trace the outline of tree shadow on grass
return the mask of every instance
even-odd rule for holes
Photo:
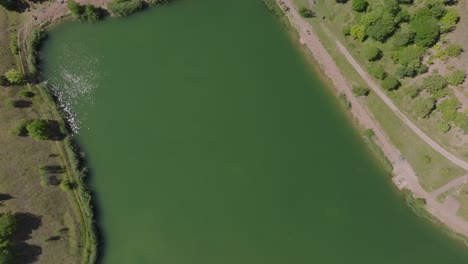
[[[47,120],[48,125],[48,129],[49,139],[55,141],[62,141],[66,136],[62,131],[61,127],[59,122],[55,120]]]
[[[32,102],[31,101],[23,100],[17,100],[13,101],[13,106],[16,108],[27,108],[31,106],[32,104]]]
[[[42,217],[34,215],[30,213],[16,213],[15,218],[17,222],[17,229],[12,239],[12,249],[16,256],[15,263],[20,264],[36,263],[39,257],[42,252],[42,248],[36,245],[32,245],[25,242],[31,238],[32,232],[40,227],[42,223]]]
[[[1,202],[13,199],[13,197],[11,195],[7,194],[0,194],[0,202]]]

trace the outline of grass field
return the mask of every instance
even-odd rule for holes
[[[16,263],[82,263],[82,252],[80,248],[84,245],[83,233],[79,209],[71,192],[62,191],[58,185],[65,178],[68,165],[64,165],[64,160],[56,143],[51,140],[37,141],[29,137],[14,136],[10,131],[22,120],[28,120],[41,118],[39,107],[43,103],[39,98],[37,91],[33,90],[36,95],[31,98],[26,98],[19,95],[20,91],[28,90],[26,86],[0,87],[0,141],[3,145],[0,149],[0,212],[10,211],[15,214],[18,224],[18,230],[14,238],[14,246],[13,251],[17,256]],[[11,68],[19,69],[18,63],[19,59],[10,52],[10,25],[7,13],[0,8],[0,74]],[[5,103],[12,100],[23,102],[20,107],[15,107]],[[11,13],[11,19],[16,20],[16,13]]]
[[[452,163],[431,148],[398,119],[384,103],[381,99],[371,93],[367,98],[365,103],[372,114],[387,134],[390,140],[401,152],[407,160],[411,163],[419,178],[423,186],[427,191],[431,191],[447,183],[451,180],[459,176],[463,175],[465,171]],[[339,5],[335,3],[327,3],[326,8],[323,0],[318,0],[317,5],[313,8],[317,13],[317,18],[307,19],[311,24],[324,45],[330,53],[340,69],[352,86],[366,86],[365,82],[341,54],[337,49],[334,38],[346,44],[356,58],[363,57],[358,55],[353,45],[348,42],[341,33],[342,27],[342,23],[351,17],[351,12],[347,5]],[[309,0],[295,0],[296,6],[309,6]],[[323,15],[327,19],[320,19]],[[326,29],[321,26],[324,25]]]

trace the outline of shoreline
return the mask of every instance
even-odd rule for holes
[[[468,246],[468,223],[449,212],[428,193],[422,187],[412,167],[406,160],[401,158],[400,152],[390,141],[383,130],[373,116],[370,110],[366,107],[355,97],[347,83],[346,78],[341,72],[339,68],[316,34],[313,27],[304,21],[300,16],[290,0],[274,0],[281,10],[288,6],[289,11],[283,13],[296,33],[302,48],[307,49],[317,64],[314,68],[318,70],[323,75],[322,79],[326,79],[325,85],[332,85],[334,90],[345,94],[352,107],[348,110],[355,121],[361,128],[373,130],[375,134],[374,139],[375,144],[379,146],[382,152],[394,167],[392,174],[392,180],[396,187],[401,191],[406,190],[410,191],[414,200],[423,200],[426,205],[421,207],[433,218],[439,222],[444,224],[444,229],[448,229],[456,238],[461,238]]]

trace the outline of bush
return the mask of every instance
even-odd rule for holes
[[[439,123],[438,126],[439,131],[444,132],[442,133],[447,133],[451,128],[450,124],[447,122],[445,122],[443,121]]]
[[[413,99],[417,97],[421,89],[419,87],[415,86],[408,86],[410,87],[405,87],[403,90],[405,93],[406,94],[412,98],[413,98]]]
[[[374,130],[372,129],[365,129],[362,133],[362,135],[368,138],[372,138],[375,134]]]
[[[415,35],[415,32],[408,28],[407,28],[399,30],[395,33],[392,39],[392,43],[394,47],[398,48],[406,46],[412,43]]]
[[[413,45],[411,46],[405,47],[400,50],[396,53],[397,57],[396,58],[397,62],[403,65],[407,65],[411,63],[417,62],[419,63],[420,62],[424,52],[424,50],[417,46]]]
[[[0,216],[0,263],[5,264],[10,264],[14,263],[14,257],[11,251],[11,239],[13,235],[16,231],[16,227],[17,225],[15,217],[10,213],[2,213]]]
[[[48,123],[46,120],[32,120],[26,127],[26,129],[30,136],[37,140],[45,140],[49,138]]]
[[[463,49],[461,45],[455,44],[451,44],[453,45],[448,46],[445,51],[447,55],[447,56],[452,57],[456,57],[460,55],[463,51]]]
[[[447,75],[446,79],[448,84],[456,86],[464,83],[466,76],[465,72],[461,70],[457,70]]]
[[[409,77],[413,77],[415,76],[417,72],[415,68],[410,66],[402,65],[397,69],[395,74],[401,79],[402,78]]]
[[[351,30],[351,26],[350,25],[346,25],[345,27],[344,25],[342,32],[344,36],[346,36],[350,35]]]
[[[447,87],[447,82],[445,78],[438,74],[434,74],[427,77],[423,80],[423,87],[428,91],[432,93],[443,89]]]
[[[434,109],[435,107],[434,101],[432,99],[426,98],[419,98],[415,100],[412,106],[412,110],[418,117],[423,118],[429,116]]]
[[[353,87],[352,91],[355,96],[366,96],[368,95],[370,91],[367,87],[357,86],[358,87]]]
[[[13,135],[18,136],[27,136],[28,133],[27,128],[26,128],[30,121],[23,119],[18,122],[18,123],[15,127],[11,129],[10,133]]]
[[[353,38],[358,40],[362,42],[363,41],[365,40],[367,35],[366,34],[366,26],[362,25],[354,25],[356,26],[352,26],[350,30],[350,34]]]
[[[79,4],[73,0],[68,0],[68,6],[69,10],[74,18],[79,20],[82,21],[86,21],[93,22],[98,20],[102,18],[104,14],[102,9],[94,6],[92,5],[84,5],[84,6]]]
[[[453,121],[457,118],[458,110],[461,106],[460,102],[456,99],[456,98],[452,97],[445,100],[437,106],[437,111],[438,109],[441,113],[443,119],[448,122]]]
[[[372,45],[366,45],[364,50],[364,54],[367,60],[370,61],[375,61],[380,59],[382,55],[382,51],[378,48]]]
[[[381,80],[385,79],[387,75],[387,74],[384,69],[382,65],[378,64],[372,64],[369,68],[368,70],[370,75],[375,78]]]
[[[73,190],[77,187],[77,183],[71,180],[65,179],[67,180],[63,180],[60,184],[60,188],[64,191],[69,191]]]
[[[459,14],[456,8],[448,8],[445,14],[439,21],[440,28],[441,32],[446,33],[454,29],[456,27],[455,26],[459,20]]]
[[[20,84],[24,79],[24,74],[21,72],[15,69],[11,69],[4,73],[5,78],[7,79],[9,83],[14,84]]]
[[[34,74],[35,73],[37,72],[37,68],[39,63],[37,53],[40,48],[40,47],[43,42],[47,37],[45,31],[41,28],[38,29],[34,30],[31,34],[28,41],[28,64],[30,72]]]
[[[353,0],[352,5],[353,10],[357,12],[362,12],[366,11],[368,4],[366,0]]]
[[[31,98],[35,96],[35,94],[33,92],[25,90],[21,90],[23,91],[20,91],[18,95],[22,97],[29,98]]]
[[[143,9],[144,5],[142,0],[112,0],[114,1],[108,3],[107,6],[108,10],[114,15],[119,16],[123,16],[121,17],[127,16],[142,9]]]
[[[400,84],[399,80],[394,77],[390,76],[389,76],[382,81],[382,86],[385,90],[389,91],[398,89],[400,85]]]
[[[398,0],[384,0],[384,9],[388,12],[393,15],[397,15],[400,11],[400,8]]]
[[[299,10],[299,14],[300,13],[302,17],[307,18],[311,18],[315,16],[315,12],[314,12],[310,9],[305,7],[301,7]]]
[[[340,93],[339,95],[338,93],[338,99],[339,101],[347,110],[351,108],[351,104],[348,100],[345,94],[344,93]]]

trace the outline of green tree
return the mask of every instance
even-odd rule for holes
[[[370,90],[366,87],[360,86],[356,86],[358,87],[353,87],[352,91],[355,96],[367,96],[369,94]]]
[[[15,69],[11,69],[4,73],[5,78],[12,84],[17,84],[21,83],[24,79],[24,74],[21,72]]]
[[[434,74],[424,78],[423,83],[423,87],[428,91],[431,93],[433,93],[437,91],[439,91],[447,87],[447,82],[445,78],[439,74]]]
[[[385,90],[389,91],[398,89],[400,85],[400,83],[398,79],[394,77],[390,76],[389,76],[382,81],[382,86]]]
[[[429,116],[434,109],[435,108],[435,104],[433,100],[429,98],[419,98],[413,101],[412,110],[418,117],[423,118]]]
[[[381,58],[382,54],[382,51],[374,45],[369,44],[364,47],[364,54],[367,60],[370,61],[375,61]]]
[[[385,70],[382,65],[378,64],[372,64],[368,69],[370,75],[375,78],[381,80],[383,80],[385,77],[386,79],[387,74],[385,71]]]
[[[439,27],[438,22],[434,17],[430,16],[423,16],[419,17],[416,17],[412,20],[410,25],[412,29],[415,33],[414,43],[421,47],[429,47],[436,43],[440,35],[440,31]]]
[[[384,0],[384,9],[388,12],[393,15],[397,15],[400,11],[400,8],[398,0]]]
[[[369,3],[365,0],[353,0],[352,5],[353,10],[357,12],[362,12],[366,11],[368,4]]]
[[[26,127],[26,129],[31,137],[32,137],[37,140],[45,140],[49,138],[48,123],[46,120],[33,120],[33,121],[29,123]]]
[[[366,36],[366,26],[364,25],[355,25],[351,27],[350,34],[353,38],[358,40],[362,42],[363,41],[365,40]]]
[[[465,81],[466,75],[464,71],[460,70],[455,70],[457,71],[454,71],[448,75],[447,75],[446,79],[448,84],[456,86],[459,85],[463,84]]]
[[[452,97],[442,101],[437,107],[437,111],[438,109],[441,113],[443,119],[448,122],[453,121],[457,118],[458,110],[461,106],[461,104],[456,98]]]
[[[81,19],[81,17],[84,11],[84,7],[76,2],[77,1],[72,0],[68,0],[67,3],[68,8],[74,18],[79,19]]]
[[[406,27],[401,29],[395,33],[392,39],[392,43],[394,47],[398,48],[406,46],[412,43],[415,35],[415,32],[410,29],[411,28]]]
[[[315,16],[315,12],[314,12],[310,9],[305,7],[301,7],[299,11],[299,13],[300,13],[302,17],[307,18],[311,18]]]
[[[384,13],[375,23],[369,26],[368,27],[366,32],[368,36],[378,41],[382,42],[392,35],[396,28],[396,24],[394,18],[391,14],[387,13]]]

